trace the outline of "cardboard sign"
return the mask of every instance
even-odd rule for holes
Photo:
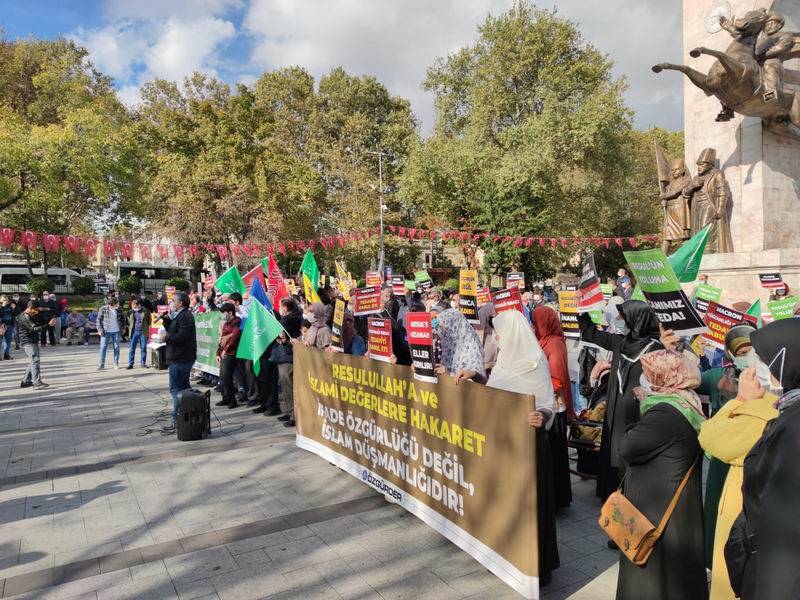
[[[208,274],[205,279],[203,285],[205,290],[210,290],[214,288],[215,280],[215,279],[212,274]]]
[[[331,330],[331,348],[337,352],[344,352],[342,332],[346,303],[343,299],[336,299],[335,304],[333,319]]]
[[[524,308],[521,299],[520,289],[516,287],[494,292],[492,295],[493,303],[497,314],[510,310],[517,310],[524,314]]]
[[[606,300],[610,299],[613,294],[613,289],[612,285],[607,283],[605,284],[601,283],[600,286],[602,292],[605,300]]]
[[[382,282],[383,283],[379,272],[375,271],[366,271],[365,282],[366,287],[382,286]]]
[[[194,368],[215,375],[220,375],[219,366],[216,362],[216,354],[219,344],[221,330],[220,325],[220,311],[209,311],[202,313],[198,313],[194,315],[197,352]]]
[[[506,284],[506,288],[510,288],[517,287],[520,289],[524,289],[525,285],[525,277],[523,272],[509,272],[507,275]]]
[[[559,302],[559,311],[562,329],[565,337],[579,339],[580,335],[578,322],[577,291],[563,291],[558,294]]]
[[[415,272],[415,278],[418,290],[424,293],[432,289],[433,285],[432,279],[426,270],[423,270]]]
[[[473,270],[461,269],[459,280],[459,310],[467,319],[470,323],[475,324],[479,323],[478,314],[477,294],[478,286],[478,274],[477,270]]]
[[[483,287],[478,290],[477,295],[477,304],[478,308],[482,307],[485,303],[491,302],[491,292],[489,287]]]
[[[524,598],[538,598],[538,575],[536,507],[535,429],[525,426],[527,415],[535,406],[533,397],[479,385],[455,385],[448,376],[435,384],[415,380],[409,367],[381,363],[345,354],[327,355],[299,345],[294,352],[294,392],[297,427],[296,445],[350,473],[355,490],[343,491],[342,497],[359,497],[362,485],[384,494],[478,560]],[[410,450],[406,440],[414,440]]]
[[[719,304],[713,301],[709,301],[707,310],[705,314],[705,322],[708,328],[707,332],[703,333],[702,338],[707,342],[721,349],[725,349],[725,339],[728,332],[733,326],[747,322],[757,326],[757,319],[752,316]]]
[[[707,312],[709,302],[714,302],[719,304],[722,294],[722,289],[706,284],[700,284],[695,291],[695,305],[698,312],[703,313]]]
[[[676,275],[664,252],[659,249],[624,252],[625,259],[631,267],[643,294],[665,329],[671,329],[682,336],[688,336],[708,331],[706,325],[683,291]]]
[[[368,355],[371,359],[385,362],[389,362],[392,354],[392,335],[391,320],[382,318],[372,317],[368,321]]]
[[[602,308],[605,304],[605,300],[596,271],[594,259],[593,255],[589,255],[582,268],[581,280],[578,286],[577,303],[577,311],[580,313]]]
[[[393,293],[394,295],[400,297],[404,297],[406,293],[406,289],[405,280],[402,275],[395,275],[391,278]]]
[[[381,286],[374,286],[357,289],[354,294],[354,307],[353,312],[354,316],[359,316],[368,315],[380,312],[382,310],[381,295]]]
[[[435,369],[433,349],[433,335],[431,323],[431,314],[426,312],[412,312],[407,314],[406,318],[408,329],[408,341],[410,348],[415,380],[437,383]]]
[[[793,317],[793,312],[795,307],[800,300],[800,298],[795,296],[791,296],[782,299],[768,302],[767,305],[773,319],[774,320],[779,320]]]
[[[384,279],[387,283],[392,281],[393,275],[393,268],[390,266],[386,266],[384,270],[385,279]]]
[[[417,291],[417,284],[415,280],[405,280],[404,284],[406,289],[412,292]]]
[[[175,286],[165,286],[165,290],[166,298],[168,303],[171,303],[175,294],[176,289]]]
[[[167,305],[156,305],[155,310],[156,314],[160,317],[164,315],[169,313],[169,306]]]
[[[766,273],[762,274],[759,274],[759,277],[762,288],[771,289],[782,288],[784,284],[780,273]]]
[[[296,295],[298,292],[298,288],[296,282],[292,279],[285,279],[284,282],[287,288],[288,292],[292,295]]]

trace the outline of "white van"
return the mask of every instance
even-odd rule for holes
[[[6,265],[0,265],[0,293],[8,294],[16,292],[27,292],[27,284],[30,279],[30,273],[27,267],[16,265],[12,266]],[[49,290],[57,294],[72,293],[72,280],[81,276],[76,270],[54,267],[50,267],[47,272],[47,277],[55,283],[54,290]],[[43,268],[33,268],[34,277],[43,275]]]

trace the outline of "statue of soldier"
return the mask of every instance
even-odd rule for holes
[[[691,217],[691,232],[693,236],[707,225],[711,224],[706,247],[706,253],[722,253],[733,252],[733,247],[727,210],[731,197],[730,189],[722,171],[715,167],[716,153],[714,149],[705,148],[696,162],[698,170],[697,174],[681,194],[688,200]]]
[[[664,222],[662,248],[667,255],[672,242],[682,243],[691,236],[691,223],[687,198],[681,193],[690,184],[691,178],[687,172],[684,159],[673,159],[670,164],[670,179],[665,190],[660,195],[661,204],[664,209]]]
[[[767,19],[760,37],[754,49],[754,57],[762,66],[763,97],[765,102],[778,102],[783,92],[783,77],[784,71],[783,62],[789,59],[795,44],[795,34],[781,31],[785,23],[785,17],[780,13],[773,11],[767,13]]]

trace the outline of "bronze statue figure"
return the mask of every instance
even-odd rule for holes
[[[708,95],[713,95],[721,101],[723,108],[717,117],[717,121],[726,121],[733,117],[734,111],[746,116],[761,117],[767,129],[781,135],[787,135],[800,139],[800,93],[784,87],[790,78],[793,83],[800,83],[800,73],[783,69],[783,62],[792,58],[800,57],[800,34],[781,32],[784,20],[781,14],[761,9],[747,12],[742,18],[730,20],[720,16],[720,25],[733,36],[733,40],[724,53],[701,46],[690,51],[690,56],[697,58],[703,53],[717,58],[707,75],[686,66],[667,63],[656,64],[652,69],[656,74],[666,69],[680,71]],[[758,41],[762,30],[765,35]]]
[[[703,150],[697,161],[698,173],[684,189],[682,194],[687,200],[690,208],[691,220],[691,234],[693,235],[703,229],[706,225],[711,224],[706,247],[706,253],[722,253],[733,252],[733,246],[727,212],[728,205],[731,198],[731,193],[723,172],[715,167],[716,153],[714,149],[708,148]]]
[[[691,178],[687,172],[684,159],[680,158],[670,161],[670,179],[664,190],[660,195],[661,202],[664,209],[663,247],[665,254],[669,254],[670,244],[674,242],[681,243],[691,237],[691,226],[690,213],[687,198],[681,193],[690,184]]]

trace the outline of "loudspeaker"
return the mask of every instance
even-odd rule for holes
[[[196,390],[188,389],[178,393],[177,421],[176,423],[177,439],[181,441],[189,441],[202,439],[207,434],[211,434],[210,419],[210,390],[203,393]]]
[[[150,366],[157,370],[163,370],[167,369],[166,358],[166,346],[164,345],[156,349],[148,346],[148,351],[150,355]]]

